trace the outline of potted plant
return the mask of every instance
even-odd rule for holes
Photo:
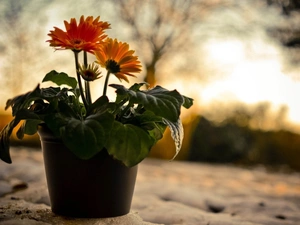
[[[16,133],[18,138],[22,139],[24,134],[31,135],[38,132],[41,141],[52,211],[57,214],[80,217],[109,217],[123,215],[129,212],[136,178],[137,166],[148,154],[152,146],[162,137],[166,127],[170,128],[176,147],[175,157],[180,149],[183,136],[183,130],[180,118],[181,107],[189,108],[194,103],[192,99],[184,96],[175,90],[170,91],[160,86],[149,89],[144,89],[145,83],[136,83],[128,88],[118,84],[109,84],[109,76],[114,75],[121,80],[129,81],[127,76],[134,76],[141,71],[141,63],[126,43],[107,37],[105,30],[110,28],[110,24],[92,16],[85,17],[81,16],[79,23],[74,17],[69,22],[65,21],[65,31],[55,27],[49,34],[50,38],[47,42],[57,50],[70,50],[74,53],[76,72],[76,78],[69,76],[65,73],[53,70],[46,75],[42,82],[52,81],[55,85],[42,89],[39,84],[31,91],[8,100],[5,109],[12,108],[13,120],[3,128],[0,134],[0,158],[7,163],[12,163],[9,151],[9,139],[14,129],[21,122]],[[93,102],[91,97],[90,83],[102,77],[101,67],[106,70],[103,94]],[[106,93],[108,87],[115,89],[116,95],[115,101],[109,100]],[[96,59],[94,63],[88,64],[88,54]],[[79,58],[82,54],[84,63],[80,64]]]

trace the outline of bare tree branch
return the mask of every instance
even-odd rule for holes
[[[191,37],[193,26],[201,21],[207,15],[207,11],[220,6],[227,1],[221,0],[206,1],[198,0],[123,0],[114,0],[115,5],[119,10],[118,14],[123,21],[131,28],[133,41],[135,41],[140,48],[140,52],[146,67],[146,76],[144,80],[152,87],[156,84],[156,68],[159,61],[167,55],[171,55],[180,52],[188,51],[186,50],[191,48],[192,44]]]

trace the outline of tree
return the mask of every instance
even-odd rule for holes
[[[113,0],[118,10],[118,13],[123,21],[128,25],[132,33],[131,38],[136,42],[140,49],[146,69],[145,81],[152,87],[156,84],[157,77],[156,74],[156,68],[161,60],[161,59],[178,55],[182,52],[192,51],[192,34],[193,26],[201,20],[211,8],[219,6],[223,1],[180,0]],[[192,64],[191,60],[186,60],[187,63]],[[188,71],[191,66],[185,66]],[[174,66],[170,64],[169,66]]]
[[[285,53],[287,59],[286,63],[291,65],[293,67],[299,64],[300,58],[299,50],[300,44],[300,28],[296,25],[299,24],[300,2],[299,0],[266,0],[268,5],[271,7],[276,7],[280,10],[282,15],[281,22],[276,22],[273,27],[267,30],[270,36],[279,41],[285,48],[283,48],[283,53]]]
[[[285,15],[291,15],[289,14],[293,11],[299,11],[300,9],[300,4],[299,0],[267,0],[268,5],[275,5],[279,6],[282,10],[282,13]]]

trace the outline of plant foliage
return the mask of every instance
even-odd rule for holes
[[[98,99],[86,109],[80,101],[80,96],[73,79],[64,73],[60,73],[52,71],[45,76],[44,82],[50,81],[60,86],[58,87],[41,88],[38,86],[30,92],[13,98],[7,101],[6,108],[11,107],[14,118],[0,133],[0,158],[7,163],[11,163],[11,158],[9,152],[9,137],[16,126],[22,121],[22,125],[17,132],[18,138],[22,139],[24,134],[31,135],[37,132],[40,124],[45,123],[53,132],[57,137],[61,138],[67,147],[78,157],[82,159],[89,159],[105,148],[110,155],[121,161],[127,166],[134,166],[143,160],[148,154],[151,148],[158,140],[162,138],[166,126],[170,126],[176,145],[177,153],[180,149],[183,136],[183,130],[179,118],[181,105],[189,108],[192,104],[192,100],[180,94],[175,90],[169,91],[159,86],[149,90],[144,91],[139,89],[145,84],[135,84],[128,89],[121,85],[112,84],[110,86],[116,89],[116,102],[110,102],[106,96],[102,96]]]

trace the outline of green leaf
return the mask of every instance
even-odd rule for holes
[[[28,135],[35,135],[33,134],[37,133],[39,123],[40,125],[42,121],[40,120],[26,120],[25,122],[24,133]]]
[[[151,111],[158,116],[165,118],[168,120],[175,122],[177,121],[180,115],[181,106],[184,104],[184,98],[176,90],[170,91],[159,86],[156,87],[147,91],[143,91],[131,89],[127,89],[123,86],[114,84],[109,86],[111,86],[117,89],[116,93],[119,95],[126,95],[130,97],[130,104],[138,104],[144,106],[145,109]]]
[[[117,121],[115,121],[110,135],[107,143],[105,146],[109,154],[118,160],[122,161],[127,167],[131,167],[136,165],[144,159],[148,155],[151,148],[154,145],[155,141],[146,131],[139,127],[135,126],[131,124],[123,124]]]
[[[184,135],[184,132],[182,124],[180,119],[178,119],[178,121],[174,123],[174,122],[169,121],[165,119],[163,119],[164,123],[168,126],[171,132],[171,136],[173,139],[175,143],[176,150],[175,154],[171,160],[173,160],[178,154],[181,148]]]
[[[139,90],[142,86],[148,84],[145,82],[141,82],[143,83],[136,83],[132,85],[129,89],[133,91],[139,91]]]
[[[149,130],[148,131],[149,135],[150,135],[156,140],[155,143],[163,137],[164,132],[166,129],[166,125],[159,123],[153,123],[153,129]]]
[[[40,118],[37,114],[30,110],[23,108],[25,109],[22,109],[18,110],[16,114],[16,118],[19,120],[24,120],[28,119],[39,120]]]
[[[9,108],[10,107],[12,107],[12,115],[15,116],[18,111],[23,109],[27,109],[31,104],[34,100],[41,98],[41,90],[39,86],[39,84],[34,90],[22,95],[20,95],[8,100],[6,104],[5,110]]]
[[[67,93],[67,89],[62,89],[62,91],[59,87],[55,88],[52,87],[48,88],[44,88],[40,89],[39,85],[32,91],[28,92],[25,94],[17,96],[7,101],[5,109],[12,107],[12,115],[15,116],[18,112],[22,110],[27,109],[31,106],[33,102],[37,102],[40,106],[45,105],[44,100],[45,100],[50,103],[53,109],[57,109],[58,100],[61,99],[65,99],[68,97]]]
[[[41,97],[45,98],[46,99],[53,99],[54,97],[58,98],[58,96],[60,96],[65,95],[66,97],[66,92],[69,90],[65,88],[63,89],[62,89],[59,87],[49,87],[47,88],[42,88],[40,92]]]
[[[26,120],[26,122],[25,120],[18,130],[16,134],[19,139],[23,139],[24,135],[24,134],[31,135],[35,134],[36,133],[38,129],[38,125],[43,121],[40,120]]]
[[[94,103],[90,105],[88,111],[88,115],[96,112],[105,112],[105,111],[107,108],[109,101],[107,97],[108,96],[102,96],[98,98]]]
[[[107,113],[102,114],[98,113],[87,117],[85,120],[81,120],[73,118],[66,118],[62,116],[57,115],[53,117],[48,117],[46,123],[49,128],[58,136],[61,137],[64,143],[78,158],[83,159],[88,159],[92,157],[102,150],[106,141],[110,134],[110,130],[112,126],[114,118],[111,114]]]
[[[128,120],[128,124],[129,123],[142,128],[148,132],[150,136],[151,136],[157,141],[161,139],[166,128],[166,126],[163,120],[160,116],[156,116],[153,112],[149,111],[146,111],[141,114],[136,114],[135,116]]]
[[[184,98],[183,108],[184,106],[187,110],[188,109],[193,105],[193,99],[185,96],[181,96]]]
[[[62,112],[65,117],[72,117],[80,119],[81,118],[80,111],[80,106],[79,106],[76,104],[72,104],[72,108],[67,102],[63,101],[60,101],[58,104],[58,108],[60,112]],[[76,109],[77,107],[77,111]]]
[[[61,113],[54,113],[56,114],[51,114],[47,115],[44,117],[44,121],[47,126],[54,134],[57,138],[60,138],[61,136],[61,131],[60,133],[61,128],[67,125],[70,118],[70,117],[67,116]]]
[[[41,119],[40,118],[37,114],[30,110],[26,109],[19,109],[21,110],[17,111],[15,118],[20,121],[21,120],[25,120],[22,125],[17,132],[17,136],[19,139],[23,139],[24,135],[25,134],[32,135],[36,133],[37,132],[38,124],[41,123]]]
[[[10,145],[10,141],[9,139],[13,130],[18,124],[21,121],[14,119],[10,122],[10,123],[5,126],[0,133],[0,159],[7,163],[12,163],[9,150]]]
[[[75,78],[71,77],[70,77],[65,73],[62,72],[58,73],[57,71],[53,70],[52,70],[45,76],[42,82],[50,81],[58,85],[58,86],[62,85],[66,85],[72,87],[74,89],[76,88],[77,84],[77,80]]]

